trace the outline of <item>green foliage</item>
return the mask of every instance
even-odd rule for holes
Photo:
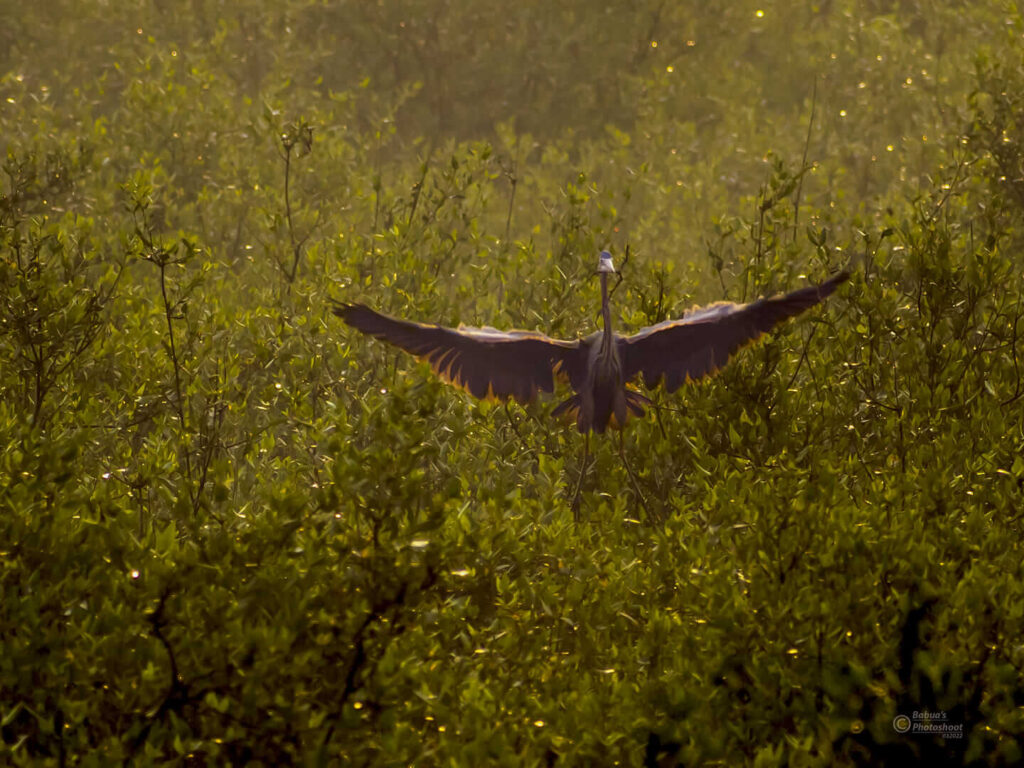
[[[5,8],[0,51],[0,761],[6,764],[621,765],[1008,765],[1020,763],[1024,721],[1024,618],[1021,251],[1024,246],[1024,21],[1010,4],[828,2],[784,12],[742,1],[722,10],[697,3],[324,3],[144,4],[115,1],[90,9],[62,1]],[[564,338],[595,329],[599,296],[592,263],[600,247],[611,247],[626,278],[614,295],[617,323],[632,330],[713,300],[751,300],[849,267],[855,275],[827,304],[745,351],[716,379],[691,385],[630,426],[624,444],[645,499],[638,499],[613,444],[592,440],[595,466],[585,480],[580,524],[567,503],[580,468],[580,438],[542,400],[523,408],[470,401],[394,351],[349,332],[327,312],[328,297],[359,300],[415,320],[533,328]],[[895,717],[941,712],[963,737],[897,731]]]

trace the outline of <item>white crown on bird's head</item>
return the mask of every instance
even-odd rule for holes
[[[609,251],[605,250],[606,251],[601,251],[600,255],[599,264],[597,270],[600,273],[615,273],[615,269],[612,260],[612,256]]]

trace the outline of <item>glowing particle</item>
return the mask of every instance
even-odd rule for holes
[[[763,18],[764,16],[764,11],[760,9],[756,10],[755,15],[758,18]]]
[[[666,71],[667,73],[671,73],[674,71],[674,67],[670,65],[666,67]]]

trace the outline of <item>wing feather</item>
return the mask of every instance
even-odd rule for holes
[[[695,380],[714,373],[723,367],[735,352],[785,320],[803,312],[833,293],[838,285],[848,279],[849,272],[841,272],[825,282],[783,295],[759,300],[748,304],[720,303],[690,311],[681,319],[666,321],[644,329],[632,336],[619,338],[619,350],[623,365],[624,380],[628,381],[641,374],[645,387],[652,389],[662,382],[669,393],[673,392],[689,380]]]
[[[538,391],[553,392],[555,377],[560,374],[569,378],[571,384],[576,385],[585,377],[585,355],[581,352],[579,342],[553,339],[539,333],[526,331],[501,331],[491,328],[473,328],[461,326],[457,329],[402,320],[379,313],[363,305],[335,302],[331,310],[349,325],[364,333],[392,344],[429,363],[436,374],[444,380],[462,388],[477,398],[514,399],[520,403],[531,401]]]

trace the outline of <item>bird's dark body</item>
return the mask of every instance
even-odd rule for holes
[[[588,356],[591,360],[586,381],[580,394],[582,403],[581,417],[576,420],[582,432],[590,427],[601,434],[609,423],[624,425],[626,421],[626,393],[617,341],[613,336],[599,332],[591,343],[592,347]]]
[[[612,330],[606,275],[613,272],[610,255],[602,254],[601,265],[603,330],[574,341],[557,340],[534,332],[459,327],[454,329],[399,320],[357,304],[336,304],[333,311],[349,325],[426,360],[441,377],[478,397],[513,398],[522,404],[532,399],[538,391],[553,392],[555,376],[565,377],[575,393],[556,407],[553,414],[572,413],[580,432],[604,432],[610,424],[622,428],[630,415],[641,415],[649,399],[626,385],[637,378],[650,390],[662,383],[670,393],[689,381],[717,372],[739,348],[830,295],[849,275],[844,271],[821,284],[747,304],[722,303],[688,311],[682,318],[659,323],[626,337]]]

